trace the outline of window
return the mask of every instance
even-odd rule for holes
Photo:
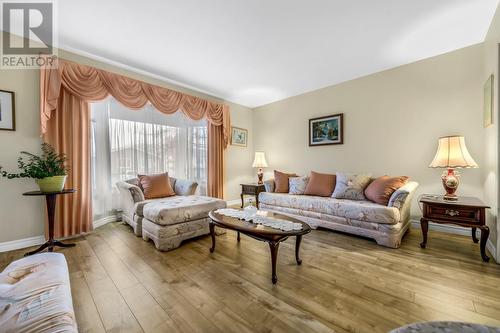
[[[171,115],[164,115],[149,105],[138,111],[126,108],[111,97],[103,101],[92,104],[92,177],[94,208],[94,217],[100,218],[111,214],[119,205],[118,191],[114,185],[119,181],[134,178],[139,174],[147,174],[167,172],[173,177],[194,180],[198,182],[198,194],[206,195],[207,184],[207,147],[208,133],[206,120],[194,121],[187,117],[181,111]]]

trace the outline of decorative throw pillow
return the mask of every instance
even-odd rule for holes
[[[336,182],[335,189],[332,195],[333,198],[342,199],[361,200],[365,200],[364,190],[369,184],[371,179],[371,175],[365,174],[357,175],[353,174],[341,173],[340,172],[336,174]]]
[[[334,190],[336,182],[336,176],[333,174],[325,174],[317,173],[311,170],[310,178],[305,191],[304,195],[311,195],[327,197],[331,196]]]
[[[309,181],[309,176],[305,176],[301,177],[289,177],[289,194],[300,195],[304,194],[307,185]]]
[[[407,183],[409,177],[405,176],[395,177],[390,177],[386,175],[378,178],[371,182],[365,190],[365,195],[367,199],[376,203],[383,205],[387,205],[392,194],[398,189]]]
[[[297,177],[297,175],[295,174],[289,174],[274,170],[274,174],[275,190],[276,193],[288,193],[289,191],[289,177]]]
[[[167,172],[162,174],[144,175],[138,175],[140,186],[143,190],[145,199],[163,198],[164,197],[173,196],[176,194],[172,188],[168,174]]]

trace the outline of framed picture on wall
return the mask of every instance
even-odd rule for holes
[[[484,85],[484,100],[483,109],[484,127],[487,127],[493,124],[493,95],[494,97],[493,90],[493,83],[494,77],[493,75],[494,74],[490,75],[488,79]]]
[[[337,114],[333,115],[310,119],[309,122],[309,146],[317,146],[328,145],[343,144],[343,114]]]
[[[14,92],[8,91],[0,90],[0,130],[4,130],[15,131],[15,103]]]
[[[231,145],[245,147],[247,147],[248,134],[248,130],[241,128],[235,127],[231,127],[232,131],[231,141]]]

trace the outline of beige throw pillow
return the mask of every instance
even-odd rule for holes
[[[352,174],[342,173],[338,172],[336,175],[336,182],[335,189],[332,195],[333,198],[342,199],[361,200],[365,200],[364,190],[369,184],[371,179],[371,175],[365,174],[358,175]]]
[[[309,176],[304,176],[302,177],[289,177],[289,194],[298,195],[300,195],[304,194],[306,188],[309,181]]]

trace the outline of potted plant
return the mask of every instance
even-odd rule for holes
[[[58,154],[52,146],[44,142],[41,147],[42,152],[41,157],[28,152],[22,151],[20,156],[17,161],[21,172],[17,173],[12,173],[5,171],[0,165],[0,176],[10,179],[21,178],[33,178],[37,183],[41,192],[45,193],[50,192],[57,192],[63,190],[67,176],[67,169],[65,165],[66,157],[64,154]]]

